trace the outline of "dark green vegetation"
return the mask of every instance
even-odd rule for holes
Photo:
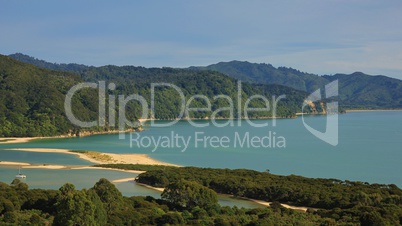
[[[324,87],[324,85],[328,83],[327,79],[325,79],[317,75],[301,72],[295,69],[283,67],[276,68],[269,64],[261,63],[261,64],[238,61],[232,61],[230,62],[222,62],[204,67],[191,67],[191,69],[198,70],[207,70],[218,71],[234,78],[252,83],[265,84],[278,84],[309,92],[314,92],[316,89]]]
[[[216,208],[218,202],[218,198],[216,192],[196,182],[186,181],[181,179],[168,184],[161,195],[161,197],[182,208],[188,209],[192,209],[196,207],[201,207],[199,208],[207,209]]]
[[[211,190],[195,182],[183,181],[169,186],[173,189],[179,189],[185,187],[186,191],[176,194],[165,192],[164,199],[155,199],[151,197],[123,197],[114,185],[105,179],[100,179],[91,189],[76,190],[74,185],[67,183],[58,190],[28,189],[26,184],[16,180],[10,185],[0,182],[0,225],[7,225],[129,225],[329,225],[335,221],[330,218],[323,218],[313,213],[304,213],[291,210],[275,205],[271,208],[248,209],[233,207],[222,207],[217,204],[216,194]]]
[[[79,132],[80,128],[75,127],[71,125],[64,113],[64,103],[65,95],[71,86],[82,81],[78,76],[70,73],[55,71],[51,71],[35,67],[4,56],[0,56],[0,137],[41,136],[49,136],[67,134]],[[97,104],[95,101],[98,95],[90,90],[83,90],[74,96],[72,104],[75,115],[81,120],[92,120],[97,118]],[[93,131],[99,128],[92,128]]]
[[[165,187],[182,180],[190,181],[207,187],[219,193],[268,201],[273,201],[300,206],[319,208],[315,213],[321,217],[326,217],[331,218],[339,223],[361,223],[364,225],[400,225],[402,221],[402,190],[395,185],[391,185],[371,184],[359,182],[344,181],[333,179],[312,179],[294,175],[286,176],[273,175],[268,172],[260,172],[242,169],[235,170],[188,167],[179,167],[177,168],[167,168],[156,170],[151,170],[139,175],[138,182],[158,187]]]
[[[0,182],[0,225],[42,225],[46,224],[63,225],[220,225],[381,225],[401,225],[402,219],[402,190],[394,185],[384,185],[328,179],[311,179],[298,176],[279,176],[268,173],[241,169],[237,170],[200,168],[190,167],[174,167],[152,166],[153,169],[140,175],[138,181],[152,185],[166,188],[162,195],[162,199],[155,199],[151,197],[123,197],[113,184],[105,179],[101,179],[90,189],[76,190],[73,184],[65,184],[58,190],[28,189],[27,185],[15,179],[10,186]],[[274,201],[270,208],[247,209],[234,207],[221,207],[217,202],[217,193],[231,194],[240,197],[247,197],[270,201]],[[284,203],[304,205],[319,208],[301,212],[284,208],[280,203]],[[127,165],[117,164],[106,166],[127,169],[144,169],[142,165]]]
[[[259,87],[244,83],[242,85],[240,101],[238,98],[238,85],[236,80],[217,72],[205,71],[196,71],[180,69],[166,68],[149,68],[126,66],[121,67],[113,66],[105,66],[103,67],[91,68],[79,74],[85,81],[97,81],[102,80],[115,83],[117,93],[127,95],[134,94],[138,94],[144,97],[148,103],[151,103],[151,83],[168,83],[176,85],[183,93],[187,104],[190,97],[197,95],[205,95],[207,99],[211,102],[211,110],[205,111],[190,111],[188,116],[186,114],[182,117],[199,118],[211,117],[214,111],[218,113],[213,116],[225,118],[232,117],[237,117],[238,107],[238,100],[241,104],[241,116],[244,117],[244,111],[245,103],[250,96],[257,95],[261,95],[265,97],[269,100],[271,110],[273,106],[272,96],[286,95],[286,99],[278,102],[278,106],[276,114],[280,117],[293,117],[295,113],[300,111],[302,104],[308,93],[292,90],[284,90],[290,92],[278,93],[275,91],[284,91],[276,88],[270,89],[270,86]],[[162,119],[173,119],[177,118],[181,110],[181,98],[177,91],[172,88],[161,86],[155,88],[155,107],[154,112],[150,112],[155,118]],[[206,108],[207,104],[205,100],[196,97],[189,105],[190,108]],[[249,112],[249,117],[255,118],[262,117],[272,117],[272,110],[260,112]],[[255,99],[250,102],[249,107],[260,108],[266,107],[265,103],[260,99]],[[234,111],[232,116],[229,110],[218,110],[229,106]],[[233,101],[231,104],[226,98],[221,97],[214,99],[219,95],[225,95]],[[138,104],[135,102],[134,109],[140,109]]]
[[[198,70],[207,70],[218,71],[234,78],[252,83],[265,84],[277,84],[286,86],[311,93],[319,88],[323,88],[325,84],[338,79],[339,83],[339,98],[340,106],[346,108],[402,108],[402,81],[397,79],[391,78],[384,76],[371,76],[360,72],[356,72],[352,74],[336,74],[332,76],[322,76],[301,72],[292,68],[282,67],[276,68],[269,64],[260,64],[237,61],[222,62],[204,67],[191,67],[191,69]]]
[[[143,107],[148,111],[147,117],[154,117],[158,119],[174,119],[180,116],[182,100],[179,94],[174,88],[158,85],[155,89],[155,109],[151,110],[151,83],[163,82],[174,84],[182,91],[186,102],[190,108],[207,108],[207,103],[204,99],[196,98],[189,102],[189,98],[198,94],[204,95],[211,103],[211,109],[206,111],[191,111],[181,117],[204,118],[214,116],[218,118],[238,117],[238,103],[241,103],[241,117],[245,117],[244,110],[247,99],[254,95],[262,95],[268,99],[270,109],[262,112],[250,111],[248,115],[250,118],[273,117],[273,98],[283,94],[287,97],[279,101],[276,110],[276,117],[294,117],[296,112],[299,112],[307,93],[276,85],[251,85],[244,82],[240,91],[236,80],[218,72],[165,68],[148,68],[128,66],[120,67],[115,66],[91,67],[80,65],[61,65],[48,63],[31,58],[28,62],[53,69],[57,69],[57,71],[40,68],[0,55],[0,125],[0,137],[45,136],[76,134],[87,131],[103,132],[117,129],[119,120],[119,109],[125,109],[125,116],[131,123],[141,116]],[[115,124],[108,124],[109,120],[101,127],[83,128],[72,125],[66,117],[64,107],[65,95],[71,87],[79,83],[86,82],[98,83],[100,81],[106,81],[105,105],[106,119],[110,119],[109,112],[114,114]],[[98,120],[99,96],[97,89],[86,88],[79,91],[74,95],[72,109],[74,114],[79,120],[87,122]],[[146,101],[148,105],[142,105],[136,100],[128,101],[125,106],[119,106],[119,94],[124,99],[133,94],[141,95]],[[260,97],[249,101],[248,107],[255,108],[264,108],[268,107]],[[316,104],[316,108],[305,109],[311,112],[322,112],[322,104]],[[110,97],[115,99],[115,106],[109,110]],[[107,88],[109,83],[113,83],[117,86],[113,89]]]
[[[350,75],[342,74],[336,74],[332,76],[323,76],[325,79],[332,80],[339,79],[339,96],[340,102],[344,108],[368,108],[372,109],[379,108],[402,108],[402,81],[384,76],[371,76],[360,72],[356,72]]]

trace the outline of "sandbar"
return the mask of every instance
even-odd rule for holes
[[[154,190],[161,192],[165,191],[164,190],[164,188],[156,187],[151,186],[146,184],[137,182],[138,185],[148,188]]]
[[[108,170],[112,170],[116,171],[127,172],[135,174],[139,175],[138,174],[144,173],[147,171],[135,170],[130,170],[114,168],[106,167],[102,167],[86,166],[78,166],[76,167],[66,166],[66,168],[71,169],[91,169]]]
[[[0,161],[0,165],[5,165],[16,166],[14,165],[21,166],[28,166],[31,164],[23,162],[18,162],[4,161]]]
[[[292,206],[287,204],[279,203],[284,207],[290,209],[303,211],[305,212],[309,209],[308,207],[298,206]],[[256,203],[266,206],[271,206],[272,202],[262,201],[264,200],[258,200],[249,198],[245,198],[244,197],[240,198],[243,199],[255,202]]]
[[[135,178],[121,178],[123,179],[119,179],[111,181],[112,183],[116,183],[129,182],[134,182],[135,180]]]
[[[80,158],[96,164],[135,164],[154,165],[177,166],[177,165],[164,162],[153,159],[145,154],[122,154],[106,153],[94,152],[90,151],[86,153],[84,152],[73,152],[69,150],[63,149],[36,148],[17,148],[13,149],[6,149],[11,150],[28,151],[35,152],[56,153],[71,154],[78,156]]]
[[[25,143],[35,139],[39,139],[41,138],[31,137],[9,137],[7,138],[0,138],[0,144],[18,143]]]
[[[18,166],[21,168],[41,169],[59,169],[68,168],[68,166],[59,165],[41,164],[43,165],[36,164],[32,164],[24,162],[16,162],[4,161],[0,161],[0,165],[9,166]]]

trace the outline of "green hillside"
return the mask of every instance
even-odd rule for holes
[[[0,137],[43,136],[63,135],[76,132],[79,128],[74,127],[68,120],[64,113],[64,103],[65,95],[71,86],[83,81],[78,76],[70,73],[43,69],[0,55]],[[73,101],[73,107],[76,117],[81,120],[91,120],[96,119],[97,113],[97,103],[87,100],[96,99],[96,93],[89,90],[84,90],[75,95]]]
[[[391,78],[384,76],[372,76],[359,72],[351,74],[336,74],[332,76],[320,76],[299,71],[291,68],[282,67],[276,68],[269,64],[260,64],[237,61],[222,62],[204,67],[190,67],[194,70],[207,70],[218,71],[234,78],[253,83],[264,84],[277,84],[286,86],[311,93],[329,83],[337,79],[339,80],[339,102],[341,107],[348,108],[402,108],[402,81],[397,79]]]
[[[384,76],[372,76],[359,72],[351,74],[338,74],[331,76],[322,76],[329,80],[334,80],[338,79],[339,83],[339,98],[342,104],[346,108],[402,108],[402,81],[397,79],[391,78]]]
[[[331,76],[327,75],[321,76],[309,73],[302,72],[293,68],[283,67],[276,68],[269,64],[261,64],[238,61],[233,61],[229,62],[222,62],[204,67],[190,67],[189,70],[198,71],[214,71],[219,72],[244,82],[269,85],[280,85],[306,92],[311,93],[320,88],[323,89],[325,85],[337,79],[339,80],[339,95],[338,100],[341,108],[357,109],[402,108],[402,81],[384,76],[373,76],[358,72],[351,74],[336,74]],[[49,69],[74,72],[78,73],[82,76],[84,80],[95,80],[100,72],[102,74],[101,78],[108,78],[104,69],[86,66],[79,64],[56,64],[37,59],[20,53],[10,55],[10,56],[21,61]],[[137,73],[141,73],[144,75],[152,74],[152,70],[156,71],[159,69],[148,69],[140,67],[133,67]],[[131,73],[129,67],[121,67],[118,78]],[[144,79],[137,76],[133,79]]]
[[[79,75],[83,80],[91,82],[103,81],[116,83],[116,87],[117,93],[130,94],[137,93],[143,95],[149,102],[149,89],[151,83],[162,82],[166,82],[174,84],[180,87],[184,92],[186,97],[196,94],[202,94],[211,97],[214,95],[225,94],[236,100],[237,85],[236,80],[217,72],[207,71],[203,72],[189,69],[159,68],[150,68],[130,66],[117,66],[109,65],[100,67],[86,66],[74,63],[66,64],[49,63],[21,53],[16,53],[9,56],[22,61],[40,67],[57,70],[73,72]],[[306,92],[293,89],[280,85],[251,85],[242,80],[243,100],[252,95],[261,94],[269,98],[272,96],[286,95],[286,99],[280,102],[281,108],[278,114],[279,117],[285,117],[294,116],[295,112],[300,112],[302,103],[307,96]],[[176,117],[176,113],[167,115],[159,115],[155,112],[155,118],[169,119]],[[208,114],[202,114],[195,117],[208,117]],[[318,104],[317,111],[322,113],[322,110]],[[226,117],[225,112],[217,116]],[[216,109],[218,105],[213,105],[212,108]],[[167,102],[161,102],[161,106]],[[264,114],[259,116],[270,116]],[[177,97],[170,100],[177,100]],[[173,106],[176,104],[171,104],[168,106]],[[287,105],[283,109],[282,105]],[[307,112],[312,109],[306,109]],[[236,103],[235,107],[237,111]]]
[[[218,72],[167,68],[149,68],[129,66],[117,67],[119,66],[104,66],[102,67],[92,67],[80,73],[81,77],[87,81],[95,81],[104,80],[115,83],[118,91],[124,94],[137,93],[145,97],[145,99],[150,103],[150,95],[149,91],[152,83],[163,82],[174,84],[182,90],[187,101],[191,96],[200,94],[205,96],[211,101],[212,107],[212,111],[202,112],[190,112],[189,118],[200,118],[211,117],[212,112],[220,108],[229,106],[227,101],[222,98],[214,100],[214,97],[220,95],[226,95],[232,99],[234,106],[233,106],[235,114],[238,110],[238,93],[237,80],[233,79]],[[301,110],[301,106],[304,100],[308,96],[306,92],[299,91],[285,87],[276,85],[253,85],[246,83],[242,83],[241,102],[243,111],[245,102],[248,98],[254,95],[262,95],[268,99],[272,105],[272,96],[286,95],[286,98],[279,102],[277,112],[277,116],[282,117],[292,117]],[[156,99],[154,117],[161,119],[172,119],[176,118],[180,110],[180,97],[177,92],[171,89],[162,89]],[[271,117],[273,112],[250,112],[249,117]],[[250,107],[262,108],[266,105],[259,99],[256,99],[250,102]],[[206,107],[205,101],[196,99],[190,107]],[[221,111],[215,116],[225,118],[230,117],[229,111]],[[244,113],[240,116],[244,118]]]
[[[276,85],[253,85],[243,82],[239,93],[237,80],[217,72],[167,68],[150,68],[127,66],[120,67],[116,66],[90,67],[82,66],[80,70],[73,73],[61,71],[64,66],[57,71],[40,68],[5,56],[0,56],[0,92],[2,93],[0,101],[0,117],[1,123],[0,136],[6,137],[15,136],[45,136],[73,134],[88,130],[105,131],[117,129],[119,117],[119,94],[124,99],[130,95],[137,94],[143,97],[148,105],[142,105],[137,101],[128,101],[124,107],[126,117],[131,123],[141,116],[143,108],[149,111],[145,117],[153,117],[159,119],[194,118],[209,118],[213,116],[219,118],[239,117],[238,112],[238,102],[241,106],[240,117],[245,117],[244,109],[247,99],[254,95],[262,95],[269,100],[271,110],[260,112],[249,112],[248,117],[252,118],[273,117],[273,96],[286,95],[286,99],[279,100],[276,112],[276,117],[294,117],[296,112],[299,112],[308,93]],[[98,84],[99,81],[105,81],[107,92],[106,97],[106,103],[109,103],[109,97],[114,97],[115,105],[110,112],[108,104],[105,105],[107,119],[109,119],[109,113],[114,113],[116,124],[111,124],[106,120],[105,126],[84,129],[71,124],[65,114],[64,105],[65,95],[72,86],[85,81]],[[73,112],[78,119],[86,122],[98,120],[98,89],[86,88],[78,92],[73,99]],[[182,98],[177,90],[171,87],[157,86],[154,90],[155,109],[151,109],[151,83],[159,83],[162,82],[173,84],[183,93],[185,102],[189,108],[204,108],[208,106],[206,100],[200,98],[196,98],[188,102],[193,95],[203,95],[211,102],[211,109],[204,111],[191,111],[187,114],[182,114]],[[248,107],[255,108],[266,108],[265,102],[259,98],[255,98],[248,103]],[[308,109],[306,110],[322,112],[321,105],[317,103],[318,109]],[[115,89],[107,89],[110,83],[115,83]],[[231,107],[233,114],[228,110],[219,110],[225,107]],[[228,99],[218,95],[224,95],[232,100],[231,104]],[[49,65],[41,61],[41,65]]]
[[[190,67],[191,69],[198,70],[207,70],[218,71],[227,75],[243,81],[262,84],[277,84],[287,86],[299,90],[310,92],[312,92],[328,83],[328,80],[317,75],[306,73],[290,68],[282,67],[276,68],[269,64],[261,63],[261,64],[238,61],[232,61],[230,62],[222,62],[204,67]]]

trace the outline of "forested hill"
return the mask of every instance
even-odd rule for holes
[[[342,106],[346,108],[402,108],[402,81],[397,79],[391,78],[384,76],[371,76],[360,72],[356,72],[352,74],[336,74],[332,76],[323,76],[323,78],[330,80],[334,80],[338,79],[339,83],[339,97],[342,102]]]
[[[234,112],[238,112],[238,85],[237,80],[218,72],[208,71],[198,71],[182,69],[164,68],[149,68],[129,66],[110,66],[92,67],[80,73],[81,77],[87,81],[94,81],[103,80],[116,83],[117,87],[116,89],[126,94],[130,93],[138,93],[142,95],[149,101],[149,88],[151,83],[162,82],[170,83],[179,87],[183,92],[187,101],[191,96],[200,94],[207,96],[211,102],[213,111],[223,107],[228,107],[229,103],[222,98],[216,99],[213,98],[219,95],[227,95],[234,103]],[[278,85],[254,85],[247,83],[241,83],[241,99],[242,111],[248,98],[254,95],[261,95],[267,98],[271,104],[273,96],[277,97],[281,95],[287,96],[278,103],[277,116],[282,117],[294,117],[296,112],[300,112],[303,103],[307,96],[306,92],[300,91],[290,88]],[[176,117],[180,109],[179,102],[179,96],[174,92],[166,92],[158,96],[160,101],[156,103],[157,107],[153,113],[156,118],[167,119],[172,119]],[[211,117],[211,111],[207,112],[191,112],[187,116],[193,118],[202,118]],[[249,117],[255,118],[262,117],[271,117],[273,112],[250,112]],[[264,108],[264,105],[261,99],[254,99],[249,107]],[[201,108],[206,107],[206,102],[195,99],[191,107],[197,107]],[[231,117],[228,111],[221,111],[215,116],[226,118]],[[316,109],[307,109],[307,111],[313,111],[319,113],[323,111],[320,104],[316,105]],[[172,109],[168,112],[162,109]],[[246,117],[243,113],[240,117]],[[233,115],[237,118],[239,116]]]
[[[65,64],[50,63],[21,53],[11,54],[10,57],[36,66],[54,70],[67,71],[77,73],[84,81],[96,82],[100,80],[116,83],[118,91],[128,94],[138,93],[148,95],[145,89],[149,89],[150,83],[161,82],[168,82],[176,85],[185,90],[186,96],[197,94],[202,94],[208,96],[223,94],[228,95],[234,99],[237,91],[237,87],[236,80],[221,73],[210,71],[201,71],[185,69],[163,68],[150,68],[130,66],[116,66],[110,65],[99,67],[88,66],[73,63]],[[283,117],[294,116],[295,113],[301,111],[301,105],[307,96],[306,92],[297,90],[276,84],[272,85],[251,85],[246,83],[242,83],[244,99],[252,95],[259,94],[263,95],[269,98],[274,95],[277,97],[281,95],[286,95],[286,99],[283,99],[280,103],[281,107],[278,116]],[[168,113],[164,112],[162,115],[155,111],[155,117],[158,118],[170,119],[176,117],[175,113]],[[171,102],[178,99],[174,98],[168,94],[165,98],[167,103],[167,108],[173,109],[177,104]],[[317,104],[315,108],[305,110],[310,112],[323,113],[321,105]],[[227,112],[221,112],[218,116],[227,117]],[[199,114],[195,117],[204,117],[209,115]],[[253,115],[268,116],[256,113]],[[211,107],[216,110],[217,105]],[[282,105],[287,105],[282,109]]]
[[[63,135],[78,132],[79,128],[74,127],[68,120],[64,112],[64,101],[67,91],[74,85],[83,81],[77,75],[70,73],[43,69],[24,63],[18,61],[0,54],[0,137],[45,136]],[[83,90],[76,95],[73,99],[73,108],[77,118],[81,120],[94,120],[97,116],[97,103],[94,101],[87,101],[97,99],[97,93],[89,90]]]
[[[234,78],[252,83],[265,84],[278,84],[294,88],[303,91],[312,92],[328,83],[328,80],[317,75],[306,73],[290,68],[282,67],[276,68],[270,64],[260,63],[261,64],[239,61],[233,61],[229,62],[221,62],[203,67],[190,67],[190,69],[199,70],[207,70],[218,71]]]
[[[188,70],[197,71],[215,71],[245,82],[270,85],[274,84],[289,87],[306,92],[311,93],[319,88],[323,89],[325,85],[337,79],[339,80],[339,96],[337,100],[342,108],[360,109],[395,108],[402,108],[402,81],[384,76],[373,76],[358,72],[351,74],[337,74],[330,76],[323,76],[302,72],[292,68],[282,67],[276,68],[269,64],[261,64],[238,61],[232,61],[230,62],[222,62],[204,67],[191,67],[185,72],[191,74]],[[79,64],[61,64],[51,63],[41,60],[19,53],[10,55],[10,56],[21,61],[32,64],[36,66],[54,70],[68,71],[80,74],[84,80],[94,80],[99,78],[106,79],[118,79],[122,82],[125,78],[136,82],[142,81],[147,78],[154,79],[154,73],[163,74],[160,69],[149,69],[141,67],[119,67],[109,66],[110,73],[103,67],[92,67]],[[173,69],[177,71],[183,72],[183,69]],[[133,73],[135,76],[131,77]]]
[[[372,76],[359,72],[351,74],[336,74],[332,76],[321,76],[302,72],[292,68],[282,67],[276,68],[269,64],[261,64],[238,61],[233,61],[229,62],[222,62],[204,67],[190,67],[194,70],[207,70],[218,71],[234,78],[253,83],[266,84],[277,84],[286,86],[311,93],[332,81],[339,79],[339,99],[341,107],[350,108],[402,108],[402,81],[397,79],[391,78],[384,76]]]
[[[127,66],[122,67],[114,66],[93,67],[77,66],[83,68],[73,73],[44,69],[0,55],[0,121],[2,126],[0,130],[0,136],[49,136],[80,132],[81,128],[75,127],[67,120],[64,110],[64,102],[67,91],[74,85],[85,81],[92,82],[105,81],[107,85],[112,82],[117,86],[114,90],[107,90],[108,94],[113,94],[116,99],[116,105],[113,109],[118,123],[119,116],[118,95],[126,96],[139,93],[149,105],[143,107],[149,110],[147,117],[154,117],[158,119],[174,119],[178,117],[207,118],[213,116],[223,118],[238,117],[238,84],[236,80],[218,72],[165,68],[150,68]],[[240,93],[241,117],[244,117],[244,106],[248,98],[254,95],[262,95],[270,101],[270,109],[272,109],[272,96],[286,95],[285,99],[279,101],[276,113],[276,117],[292,117],[300,110],[307,93],[276,85],[251,85],[243,82]],[[72,110],[79,119],[86,122],[98,120],[98,90],[87,88],[74,95]],[[190,111],[188,115],[180,115],[182,99],[178,91],[170,87],[161,86],[155,87],[155,108],[151,111],[151,83],[164,82],[176,85],[183,93],[186,104],[193,95],[202,94],[211,102],[211,111]],[[143,106],[137,101],[128,101],[125,107],[127,120],[133,121],[141,117]],[[196,98],[187,106],[191,108],[204,108],[208,106],[205,100]],[[273,117],[271,110],[262,112],[248,112],[250,118]],[[254,108],[262,108],[267,107],[262,100],[257,98],[249,102],[248,106]],[[235,115],[231,115],[229,110],[218,110],[227,107],[231,107],[231,103],[225,98],[213,98],[220,95],[226,95],[233,100],[233,111]],[[103,131],[117,128],[117,123],[112,125],[107,122],[105,127],[88,128],[90,130]],[[322,112],[322,104],[316,104],[317,108],[304,109],[310,111]],[[109,118],[108,110],[105,117]]]

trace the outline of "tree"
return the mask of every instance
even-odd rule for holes
[[[20,191],[28,191],[29,186],[25,183],[20,181],[20,180],[16,178],[16,179],[13,180],[11,184],[13,187],[14,185],[16,189]]]
[[[183,180],[180,180],[169,184],[165,189],[161,196],[162,198],[167,200],[178,206],[183,207],[187,209],[191,209],[197,206],[204,208],[209,208],[217,204],[218,200],[216,192],[208,188],[197,183]]]
[[[85,190],[79,191],[75,190],[75,186],[71,184],[67,183],[59,189],[61,193],[57,198],[56,209],[56,215],[54,219],[54,225],[99,225],[105,222],[97,222],[95,218],[95,212],[96,208],[89,198]]]
[[[88,199],[92,202],[95,207],[94,213],[94,217],[97,222],[101,225],[106,222],[107,222],[107,213],[103,203],[102,202],[100,198],[96,193],[94,190],[91,189],[87,191],[87,193]]]
[[[362,225],[373,226],[378,226],[387,225],[384,221],[384,220],[378,212],[373,211],[371,212],[367,212],[363,213],[361,217],[360,216],[360,221]]]
[[[4,215],[4,222],[9,223],[14,223],[16,225],[18,222],[18,217],[16,212],[14,211],[10,211],[12,212],[6,212]]]
[[[122,204],[123,200],[123,197],[120,191],[111,182],[104,178],[102,178],[94,185],[93,189],[99,197],[102,202],[106,205],[106,208],[108,215],[113,214],[113,212],[119,209],[118,207]]]
[[[167,225],[165,224],[172,225],[180,225],[184,223],[184,220],[181,214],[177,212],[172,212],[174,213],[167,213],[158,218],[157,218],[156,222],[157,220],[158,225]]]
[[[15,210],[14,204],[9,200],[3,197],[0,197],[0,214],[3,214],[7,212],[11,212]]]

